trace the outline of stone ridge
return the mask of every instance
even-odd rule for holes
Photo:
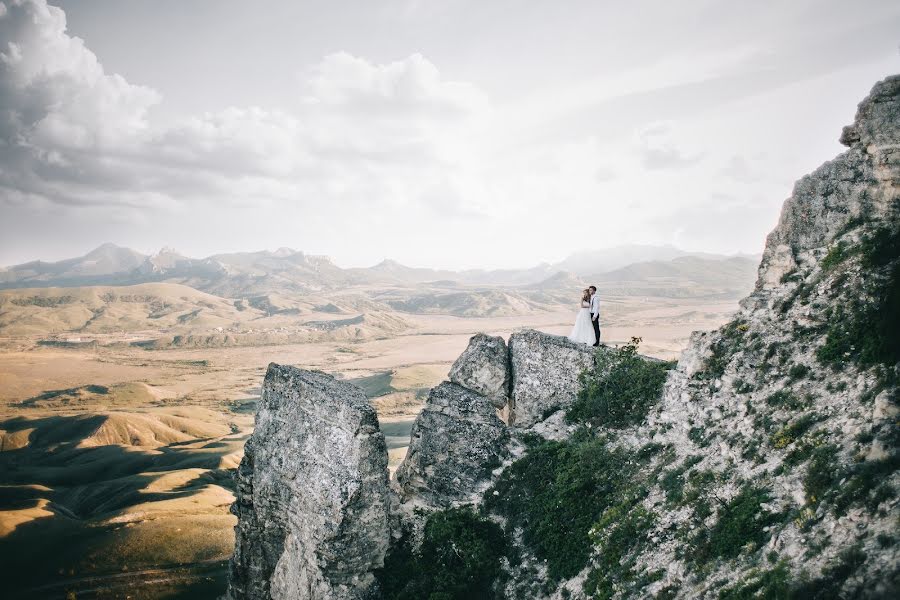
[[[235,551],[230,564],[229,590],[230,598],[260,600],[271,598],[338,599],[362,599],[377,596],[377,586],[372,571],[382,566],[388,545],[390,496],[388,482],[386,445],[375,412],[360,389],[322,373],[270,364],[264,382],[254,430],[237,473],[236,500],[231,510],[237,517]]]

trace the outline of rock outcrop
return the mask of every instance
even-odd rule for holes
[[[414,423],[408,454],[396,472],[402,500],[412,500],[426,508],[444,508],[457,504],[475,502],[490,482],[492,472],[508,455],[507,442],[509,437],[506,425],[498,418],[493,404],[488,398],[454,383],[445,382],[433,389],[424,408]]]
[[[854,124],[845,128],[840,140],[851,148],[798,181],[767,241],[755,292],[745,299],[734,320],[716,332],[695,334],[670,379],[658,409],[630,437],[632,444],[647,441],[675,450],[678,458],[660,476],[688,489],[695,500],[689,506],[675,502],[659,482],[652,486],[641,508],[657,520],[645,534],[655,542],[628,557],[644,573],[661,573],[659,580],[640,591],[645,596],[677,590],[676,598],[713,597],[729,589],[736,597],[887,598],[900,594],[900,551],[895,528],[900,514],[900,453],[897,421],[900,371],[900,223],[900,76],[881,81],[860,105]],[[731,559],[700,568],[684,549],[690,540],[708,536],[740,504],[752,517],[766,528],[741,551],[721,551]],[[763,502],[746,503],[755,493]],[[691,480],[704,481],[703,488],[692,486]]]
[[[390,502],[385,442],[375,412],[360,389],[324,374],[271,364],[265,378],[254,431],[247,443],[237,477],[236,501],[232,510],[238,516],[235,551],[230,567],[229,592],[234,600],[295,599],[360,599],[377,597],[377,585],[371,571],[382,566],[389,539],[388,517]]]
[[[480,597],[533,598],[884,598],[900,596],[900,498],[900,126],[900,76],[877,84],[841,137],[849,149],[798,182],[766,244],[756,288],[732,321],[715,332],[695,333],[673,372],[637,360],[633,348],[606,356],[560,337],[529,331],[514,333],[505,347],[501,339],[477,335],[452,369],[450,380],[433,389],[414,426],[409,454],[397,472],[398,504],[388,498],[383,439],[360,391],[321,375],[271,366],[255,431],[238,475],[236,552],[232,565],[232,593],[239,598],[359,598],[378,593],[371,577],[387,547],[389,504],[398,508],[390,519],[398,563],[428,567],[413,589],[434,591],[442,582],[465,587],[449,570],[490,577],[476,581]],[[480,527],[482,543],[503,546],[476,555],[496,561],[489,570],[470,569],[467,543]],[[595,390],[566,415],[578,395],[580,373],[597,365],[590,375]],[[457,512],[460,504],[471,504],[482,512]],[[596,412],[575,424],[582,408]],[[508,424],[497,418],[498,407],[507,411]],[[440,525],[429,539],[427,522]],[[403,560],[426,546],[415,562]],[[442,588],[435,596],[456,597]]]
[[[508,402],[510,378],[510,369],[508,348],[502,337],[496,337],[483,334],[477,334],[470,339],[468,347],[453,364],[449,373],[450,381],[489,398],[497,409],[503,409]]]
[[[577,396],[579,375],[585,369],[591,368],[594,364],[595,348],[581,344],[573,343],[564,337],[550,335],[531,330],[511,334],[509,342],[511,381],[509,424],[519,428],[528,428],[544,420],[553,413],[570,405]]]

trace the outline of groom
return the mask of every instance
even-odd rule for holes
[[[597,288],[593,285],[589,287],[591,296],[590,297],[590,313],[596,341],[593,345],[595,347],[599,346],[600,335],[599,314],[599,297],[597,294]]]

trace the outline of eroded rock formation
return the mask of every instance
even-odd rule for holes
[[[508,350],[505,340],[501,337],[490,336],[483,334],[477,334],[471,338],[467,348],[451,367],[449,374],[450,381],[489,398],[497,409],[503,409],[509,400],[510,368]]]
[[[271,364],[265,377],[254,433],[246,444],[245,455],[238,470],[236,500],[232,510],[238,516],[235,551],[230,570],[230,596],[236,600],[291,599],[360,599],[372,597],[378,588],[371,571],[382,566],[389,539],[388,515],[390,502],[385,442],[375,412],[360,389],[324,374]]]
[[[539,423],[558,410],[566,407],[575,399],[578,389],[578,377],[583,370],[593,366],[595,349],[586,345],[574,343],[561,336],[553,336],[531,330],[511,334],[509,342],[511,377],[510,414],[509,423],[519,428],[527,428]]]
[[[414,423],[409,450],[396,475],[403,501],[411,499],[429,508],[445,508],[455,504],[476,502],[490,481],[492,472],[507,456],[508,431],[506,425],[497,417],[495,407],[488,398],[454,383],[445,382],[433,389],[424,408]]]

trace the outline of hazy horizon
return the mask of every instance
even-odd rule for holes
[[[707,255],[728,258],[739,258],[756,259],[761,257],[761,253],[736,252],[732,253],[719,253],[700,251],[691,251],[669,244],[654,245],[650,244],[627,244],[589,249],[575,249],[553,260],[542,261],[535,263],[502,267],[486,264],[478,267],[464,268],[456,268],[439,265],[435,266],[401,262],[391,257],[385,257],[372,262],[361,264],[344,264],[327,254],[316,252],[310,249],[286,247],[231,250],[205,255],[189,255],[172,246],[163,245],[149,250],[120,245],[113,242],[104,242],[70,256],[65,256],[60,259],[48,260],[36,258],[14,264],[0,264],[0,269],[6,269],[34,262],[53,263],[83,257],[108,245],[137,252],[148,257],[168,251],[173,252],[190,259],[205,259],[223,255],[250,254],[268,252],[273,254],[283,250],[287,250],[313,257],[326,257],[341,269],[368,268],[376,267],[384,262],[393,262],[408,268],[442,271],[493,270],[523,270],[545,265],[554,265],[574,257],[599,254],[605,251],[621,251],[625,249],[667,249],[682,252],[686,255]],[[655,259],[635,258],[634,263],[646,262]]]
[[[866,2],[866,9],[832,0],[744,5],[703,0],[684,3],[642,2],[619,6],[588,2],[568,4],[388,1],[384,3],[338,2],[325,6],[276,0],[263,6],[226,0],[183,3],[94,1],[3,0],[0,8],[0,180],[0,266],[75,257],[106,241],[145,252],[167,245],[190,257],[284,246],[331,257],[341,266],[372,266],[387,257],[409,266],[455,269],[524,267],[557,260],[576,251],[631,243],[674,246],[693,252],[758,254],[797,178],[842,151],[835,132],[852,121],[857,103],[879,79],[898,71],[899,5],[889,1]]]

